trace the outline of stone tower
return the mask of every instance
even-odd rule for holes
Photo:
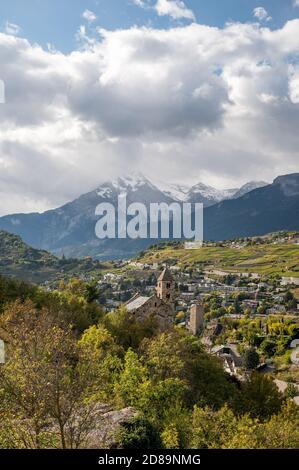
[[[200,332],[202,329],[204,325],[204,309],[202,304],[198,303],[191,306],[190,314],[189,329],[192,334],[192,335],[197,336]]]
[[[175,311],[175,283],[171,273],[169,269],[165,268],[158,280],[157,289],[157,296],[167,304],[170,305]]]

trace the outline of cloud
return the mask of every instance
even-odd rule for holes
[[[264,21],[268,22],[272,20],[272,17],[268,15],[268,13],[264,7],[256,7],[253,11],[253,16],[257,18],[260,21]]]
[[[187,8],[184,2],[180,0],[158,0],[154,8],[157,12],[159,16],[169,16],[174,19],[189,19],[195,21],[195,16],[192,10]]]
[[[91,23],[96,21],[97,19],[97,17],[94,12],[91,11],[87,9],[83,12],[82,17],[82,18],[86,20],[87,22]]]
[[[133,3],[138,6],[145,9],[154,9],[159,16],[169,16],[173,19],[177,20],[182,19],[186,19],[194,21],[196,20],[194,13],[191,9],[187,8],[184,2],[180,0],[156,0],[155,5],[151,4],[149,0],[133,0]]]
[[[192,183],[202,180],[206,183],[223,187],[235,186],[256,178],[270,180],[277,175],[298,170],[299,124],[299,64],[295,59],[299,46],[299,20],[295,19],[275,30],[255,24],[232,23],[222,28],[210,27],[198,24],[161,30],[143,27],[112,31],[99,30],[99,36],[89,42],[84,29],[80,30],[85,47],[68,54],[53,50],[47,50],[22,38],[0,33],[1,78],[6,85],[6,105],[0,105],[0,214],[45,209],[57,206],[97,186],[101,181],[132,170],[141,171],[149,176]]]
[[[299,7],[299,0],[294,0],[293,5],[295,7]]]
[[[11,23],[7,21],[5,25],[5,26],[4,30],[6,34],[12,35],[16,36],[17,35],[21,32],[21,28],[17,24]]]
[[[148,6],[147,1],[145,0],[132,0],[133,3],[137,6],[144,8]]]

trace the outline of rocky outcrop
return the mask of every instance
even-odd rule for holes
[[[131,407],[125,408],[121,410],[112,410],[105,406],[99,405],[99,408],[102,407],[101,417],[97,423],[93,431],[90,432],[88,437],[87,446],[85,446],[89,449],[99,449],[104,448],[108,449],[117,447],[117,438],[121,425],[128,423],[132,419],[138,415],[137,411]]]

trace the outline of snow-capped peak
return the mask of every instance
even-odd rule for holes
[[[114,193],[118,194],[130,192],[135,192],[139,189],[146,185],[154,188],[151,182],[144,176],[140,173],[133,173],[130,175],[122,176],[115,179],[110,182],[107,182],[103,184],[97,189],[97,193],[99,197],[107,198],[111,197]]]
[[[115,189],[126,190],[136,191],[141,187],[145,185],[148,185],[153,186],[150,182],[145,176],[140,173],[131,173],[133,174],[121,177],[120,177],[113,181],[112,184]]]
[[[159,186],[160,190],[169,197],[176,201],[183,202],[187,201],[188,200],[190,188],[188,186],[177,184],[170,184],[160,183]]]
[[[245,184],[238,190],[236,192],[233,197],[235,199],[241,197],[250,192],[256,189],[258,189],[266,186],[270,183],[267,183],[263,181],[252,181]]]
[[[150,180],[140,173],[133,173],[129,175],[119,177],[112,181],[102,184],[97,190],[97,195],[103,198],[108,199],[120,194],[136,192],[140,190],[144,187],[156,191],[161,191],[162,193],[175,201],[182,202],[202,202],[206,206],[212,205],[225,200],[234,199],[241,197],[252,190],[266,186],[268,183],[261,181],[252,181],[246,184],[239,189],[228,189],[220,190],[200,182],[191,187],[183,184],[175,184],[158,181],[153,185]]]
[[[209,200],[213,201],[218,202],[222,200],[227,197],[226,191],[222,191],[214,188],[210,186],[204,184],[200,182],[194,186],[190,189],[190,194],[194,195],[199,194],[203,197]]]

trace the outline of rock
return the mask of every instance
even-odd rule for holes
[[[89,449],[110,448],[115,448],[117,445],[117,433],[119,432],[121,425],[128,423],[132,419],[138,415],[137,411],[130,407],[119,410],[110,410],[105,412],[101,416],[94,430],[89,433],[87,445],[86,447]]]

